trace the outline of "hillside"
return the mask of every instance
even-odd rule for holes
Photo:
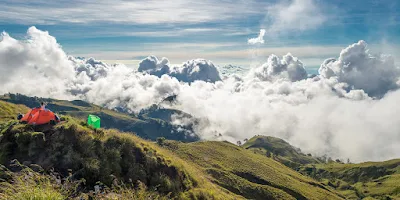
[[[321,182],[327,188],[337,191],[347,199],[361,199],[365,198],[384,199],[400,199],[400,159],[383,162],[369,162],[357,164],[345,164],[341,162],[328,161],[305,154],[285,141],[281,139],[269,136],[255,136],[246,142],[243,147],[263,156],[270,157],[279,162],[296,170],[301,173]]]
[[[318,180],[323,182],[325,185],[338,191],[348,199],[360,199],[369,197],[377,199],[400,199],[400,159],[393,160],[382,162],[369,162],[357,164],[342,164],[333,162],[324,164],[308,165],[304,166],[300,170],[301,173],[311,176]]]
[[[115,194],[119,195],[119,199],[136,198],[142,194],[159,199],[164,198],[171,199],[240,199],[244,198],[263,199],[341,199],[334,192],[324,188],[321,184],[294,171],[273,160],[254,153],[226,142],[208,142],[184,143],[173,141],[167,141],[161,146],[128,133],[105,129],[93,130],[77,119],[63,115],[63,122],[51,128],[45,127],[34,127],[29,125],[19,124],[14,120],[1,118],[0,155],[0,165],[4,165],[0,171],[0,184],[7,186],[0,190],[0,195],[11,197],[28,194],[11,192],[17,188],[25,188],[34,190],[38,193],[71,198],[94,195],[91,192],[96,185],[102,185],[103,191],[110,195]],[[16,108],[26,109],[26,107],[0,101],[2,108],[12,106]],[[19,181],[22,177],[26,177],[27,172],[30,178],[26,181]],[[14,113],[1,110],[0,113],[16,114],[18,110]],[[69,190],[60,190],[68,184]],[[39,182],[35,179],[45,180]]]
[[[30,97],[18,94],[7,94],[0,97],[0,100],[16,104],[22,104],[30,108],[37,107],[42,101],[47,103],[47,108],[60,114],[67,115],[80,119],[85,120],[89,114],[95,114],[101,118],[101,126],[105,128],[114,128],[126,132],[132,132],[143,138],[154,140],[158,137],[163,137],[167,139],[190,142],[199,140],[197,136],[193,134],[188,134],[177,127],[172,125],[170,119],[172,115],[179,111],[159,108],[144,110],[140,115],[136,116],[103,108],[99,106],[79,100],[70,101],[50,99],[46,98]],[[190,130],[190,127],[182,127]]]
[[[165,146],[185,160],[194,164],[205,173],[211,176],[212,181],[236,194],[240,195],[248,199],[340,199],[333,190],[327,188],[310,178],[301,175],[289,168],[269,158],[252,152],[227,142],[214,142],[210,141],[204,142],[184,143],[173,141],[165,142]]]
[[[15,104],[2,101],[0,101],[0,120],[8,120],[13,119],[15,118],[17,113],[24,113],[28,112],[29,108],[23,105],[17,105]]]
[[[14,188],[38,189],[38,193],[48,193],[65,198],[74,198],[80,196],[90,195],[95,185],[102,185],[105,191],[112,193],[118,192],[120,199],[127,199],[143,194],[159,198],[192,199],[231,199],[237,196],[209,182],[201,172],[172,153],[161,148],[152,142],[140,138],[132,134],[120,132],[112,129],[108,130],[104,129],[94,130],[86,126],[80,121],[71,117],[63,116],[64,121],[50,129],[46,126],[32,126],[24,124],[19,124],[14,120],[6,119],[3,114],[18,114],[8,112],[11,107],[26,109],[26,107],[0,101],[0,128],[0,184],[4,186],[0,190],[0,197],[12,198]],[[31,174],[32,171],[36,171],[36,175],[29,175],[30,179],[20,182],[21,176],[26,179],[25,173]],[[65,186],[71,187],[66,191],[61,188]],[[36,179],[44,180],[46,181],[38,183]],[[63,180],[59,183],[54,179]],[[22,192],[20,197],[27,194]]]
[[[321,161],[313,157],[309,153],[309,156],[301,152],[301,150],[291,145],[287,142],[281,139],[270,136],[255,136],[247,141],[243,146],[243,147],[252,151],[258,154],[264,155],[264,156],[273,158],[278,161],[291,168],[296,169],[301,166],[305,164],[316,163],[321,163]]]

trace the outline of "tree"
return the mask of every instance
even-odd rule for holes
[[[351,163],[349,158],[347,158],[347,164],[350,164]]]
[[[246,137],[244,140],[245,143],[249,141],[248,140]]]
[[[241,141],[237,141],[237,145],[240,146],[242,145],[242,142]]]
[[[158,145],[163,146],[165,142],[166,139],[163,137],[158,137],[156,140]]]
[[[266,154],[267,157],[271,157],[271,152],[269,151],[267,151]]]

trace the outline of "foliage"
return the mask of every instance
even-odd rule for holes
[[[158,137],[157,140],[156,139],[158,145],[163,146],[166,139],[163,137]]]

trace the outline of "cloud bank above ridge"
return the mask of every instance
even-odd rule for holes
[[[395,64],[393,57],[386,55],[370,55],[367,44],[363,41],[353,44],[342,50],[336,59],[327,59],[320,67],[320,76],[308,77],[301,60],[290,54],[280,57],[272,55],[265,60],[265,64],[252,69],[247,75],[241,76],[233,74],[222,78],[211,61],[200,59],[191,60],[179,66],[172,66],[166,58],[159,59],[153,56],[145,59],[140,63],[139,71],[135,71],[123,65],[108,65],[94,59],[75,58],[66,54],[53,36],[32,26],[27,30],[27,40],[16,40],[4,32],[0,38],[0,93],[12,92],[47,97],[69,99],[80,99],[111,108],[121,107],[133,112],[137,112],[172,95],[177,95],[177,103],[165,105],[191,114],[201,121],[195,128],[196,133],[203,139],[233,141],[251,137],[258,134],[276,136],[287,140],[304,151],[319,155],[327,154],[333,157],[348,158],[355,161],[380,160],[400,157],[400,109],[396,105],[400,98],[399,83],[399,68]],[[176,123],[188,122],[192,119],[177,119]]]

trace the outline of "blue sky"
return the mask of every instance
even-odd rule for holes
[[[149,55],[169,58],[172,63],[181,63],[189,59],[202,58],[211,60],[218,65],[230,64],[248,66],[254,63],[266,61],[266,57],[271,53],[282,55],[289,52],[298,57],[309,67],[317,67],[325,58],[338,56],[340,50],[350,44],[362,39],[368,42],[375,50],[394,54],[399,53],[400,36],[400,1],[394,0],[274,0],[205,0],[201,1],[179,0],[166,1],[144,0],[117,0],[113,1],[99,0],[58,0],[53,1],[43,0],[32,1],[22,0],[0,0],[0,28],[15,38],[23,38],[28,27],[35,26],[39,29],[49,31],[59,42],[67,53],[76,56],[92,57],[103,60],[122,60],[127,63],[131,60],[139,60]],[[265,44],[249,45],[246,40],[257,36],[261,28],[266,29]]]

